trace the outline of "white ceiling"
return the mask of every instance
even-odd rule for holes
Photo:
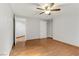
[[[61,7],[61,11],[57,12],[52,12],[52,14],[50,15],[48,15],[44,14],[40,15],[38,14],[42,11],[35,9],[40,6],[36,6],[38,5],[35,3],[12,3],[11,6],[13,10],[13,11],[15,14],[15,15],[28,18],[34,18],[39,19],[48,20],[53,18],[53,16],[63,14],[69,14],[69,13],[73,15],[75,14],[73,13],[77,13],[78,15],[79,11],[78,13],[79,9],[79,4],[78,3],[74,4],[76,3],[55,3],[57,4],[60,9]],[[40,5],[42,5],[41,3]]]
[[[39,15],[39,13],[42,11],[40,10],[35,9],[40,6],[36,3],[12,3],[11,6],[13,10],[13,11],[15,14],[15,15],[28,18],[33,18],[42,19],[46,20],[54,18],[53,17],[53,13],[50,15],[43,14]],[[43,3],[40,3],[41,6]],[[59,13],[58,11],[57,13]]]

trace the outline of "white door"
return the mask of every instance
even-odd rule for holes
[[[40,38],[46,38],[47,36],[47,21],[41,20],[40,23]]]

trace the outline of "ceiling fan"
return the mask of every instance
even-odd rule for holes
[[[48,3],[50,4],[46,4],[39,8],[35,8],[42,11],[40,14],[40,15],[44,13],[50,15],[51,15],[51,12],[54,11],[60,11],[62,9],[58,8],[54,8],[52,7],[56,4],[54,3]]]

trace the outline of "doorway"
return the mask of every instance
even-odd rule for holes
[[[24,18],[15,16],[14,19],[14,24],[13,29],[14,27],[13,31],[14,29],[14,40],[15,46],[18,42],[22,42],[26,41],[26,19]]]

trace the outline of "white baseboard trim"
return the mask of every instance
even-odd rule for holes
[[[72,43],[67,42],[62,40],[58,40],[57,38],[53,38],[53,40],[59,41],[63,43],[71,45],[77,47],[79,47],[79,45]]]

